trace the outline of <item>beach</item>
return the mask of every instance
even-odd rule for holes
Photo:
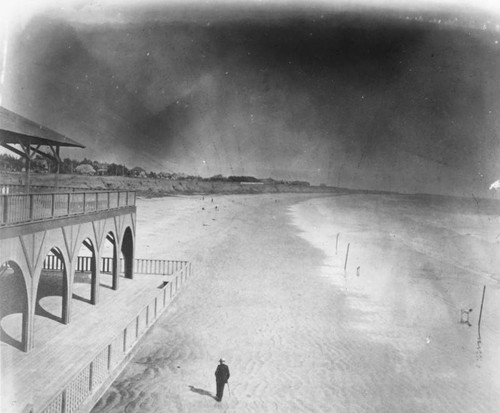
[[[186,288],[147,335],[135,357],[92,411],[96,412],[291,412],[300,411],[323,412],[492,412],[500,405],[500,350],[500,303],[498,279],[500,222],[495,203],[390,195],[315,196],[310,194],[267,194],[259,195],[188,196],[137,200],[137,258],[187,259],[193,262],[194,274]],[[214,372],[220,357],[225,357],[232,374],[222,402],[216,402]],[[483,287],[487,286],[479,340],[478,321]],[[460,322],[462,309],[471,310],[468,324]]]

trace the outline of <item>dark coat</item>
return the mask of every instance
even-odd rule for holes
[[[230,375],[229,369],[227,365],[220,363],[222,364],[219,364],[215,372],[215,374],[217,382],[227,383],[228,379],[229,379]]]

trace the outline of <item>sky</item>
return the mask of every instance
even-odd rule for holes
[[[3,47],[1,96],[2,105],[84,143],[86,150],[66,150],[62,156],[123,163],[148,169],[202,175],[250,175],[354,188],[476,196],[490,196],[489,185],[500,177],[499,153],[500,111],[500,8],[492,1],[363,2],[301,1],[136,2],[116,1],[18,1],[3,14]]]

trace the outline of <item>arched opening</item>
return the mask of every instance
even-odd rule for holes
[[[0,340],[4,343],[8,344],[20,350],[24,351],[28,351],[28,317],[29,311],[27,291],[22,271],[18,265],[13,261],[7,261],[0,265]]]
[[[101,257],[101,277],[100,285],[104,287],[116,290],[118,289],[119,261],[117,244],[115,234],[110,231],[106,236],[102,250]]]
[[[86,238],[82,243],[77,257],[73,282],[73,291],[72,298],[91,304],[96,304],[97,298],[97,276],[96,253],[95,247],[90,238]]]
[[[122,243],[121,250],[123,257],[123,269],[124,277],[131,279],[133,278],[133,267],[134,253],[133,236],[130,227],[127,227],[124,233]]]
[[[44,260],[37,289],[36,296],[35,317],[35,321],[40,329],[50,328],[53,324],[53,320],[59,323],[67,324],[66,316],[68,303],[67,296],[67,288],[68,290],[66,267],[64,258],[61,252],[58,248],[54,247],[49,252]]]

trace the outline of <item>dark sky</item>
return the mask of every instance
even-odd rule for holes
[[[347,187],[484,196],[490,183],[500,177],[499,150],[500,116],[500,33],[492,29],[480,30],[485,16],[472,20],[445,10],[423,13],[423,21],[406,20],[420,15],[417,10],[412,13],[338,9],[334,11],[317,7],[252,9],[224,6],[209,9],[153,6],[119,9],[107,14],[77,15],[49,12],[34,16],[11,36],[3,105],[49,126],[88,146],[84,151],[67,151],[66,156],[125,162],[132,166],[210,176],[217,174],[297,179]]]

